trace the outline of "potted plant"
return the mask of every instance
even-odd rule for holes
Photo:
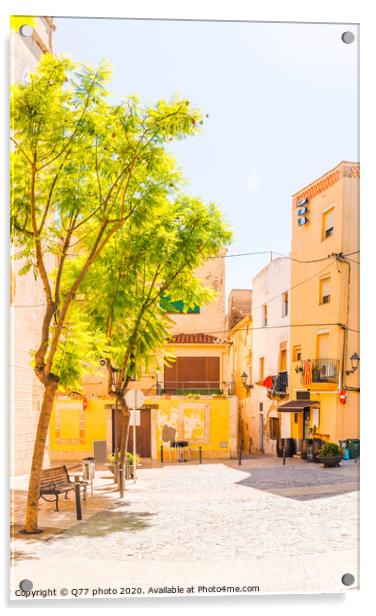
[[[320,450],[319,457],[320,462],[322,463],[324,467],[332,467],[339,466],[342,459],[343,452],[341,448],[336,443],[332,443],[328,442],[323,445]]]
[[[320,451],[321,447],[326,443],[319,437],[318,431],[318,427],[314,424],[309,430],[310,438],[312,439],[313,455],[313,459],[316,463],[320,462],[319,455],[320,455]]]
[[[106,465],[113,474],[114,474],[115,464],[115,455],[113,452],[112,454],[108,454],[108,462]],[[132,478],[133,476],[133,472],[134,458],[133,453],[129,452],[127,452],[127,457],[130,468],[130,474]],[[138,466],[139,460],[139,456],[136,456],[136,463]]]

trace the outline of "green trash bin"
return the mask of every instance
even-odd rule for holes
[[[347,447],[349,450],[351,459],[355,459],[360,457],[360,439],[347,439]]]

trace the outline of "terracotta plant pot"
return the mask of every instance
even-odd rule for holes
[[[327,468],[332,467],[340,466],[340,461],[341,463],[342,457],[340,456],[331,456],[325,457],[319,456],[319,459],[323,466]]]

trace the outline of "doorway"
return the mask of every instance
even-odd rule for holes
[[[142,458],[151,458],[151,413],[150,409],[141,409],[140,414],[140,426],[136,426],[136,453]],[[116,411],[115,407],[112,410],[112,449],[120,448],[121,433],[123,424],[123,416],[120,410]],[[129,429],[127,450],[133,453],[133,426],[130,426]]]
[[[305,439],[309,439],[310,437],[310,409],[304,409],[303,414],[303,438]]]

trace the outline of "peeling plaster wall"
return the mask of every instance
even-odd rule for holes
[[[210,287],[217,293],[214,301],[207,305],[201,306],[199,314],[185,314],[171,315],[175,323],[172,329],[172,333],[206,333],[223,338],[225,337],[225,327],[226,323],[225,316],[225,265],[224,258],[210,259],[200,268],[196,272],[196,276],[203,281],[205,285]]]
[[[175,460],[175,452],[170,450],[169,445],[171,438],[181,440],[187,440],[192,451],[192,458],[198,458],[198,449],[201,445],[203,458],[229,458],[236,449],[237,425],[237,402],[235,397],[227,399],[207,399],[203,397],[190,400],[172,397],[171,399],[158,399],[159,409],[151,411],[156,414],[156,450],[160,452],[160,445],[163,444],[165,452],[165,459],[169,460],[169,455]]]
[[[228,304],[228,327],[231,328],[235,325],[245,317],[251,314],[252,306],[252,290],[248,289],[232,289],[229,295]]]
[[[159,408],[151,408],[151,450],[153,459],[159,459],[161,446],[163,443],[166,463],[170,457],[175,461],[175,451],[170,449],[170,441],[175,439],[188,440],[193,459],[198,458],[198,449],[201,445],[203,458],[221,458],[228,459],[237,455],[238,406],[236,397],[215,399],[202,396],[196,399],[189,399],[185,397],[172,396],[170,397],[150,397],[145,400],[147,404],[158,405]],[[61,396],[55,405],[51,419],[50,434],[51,459],[55,461],[80,460],[84,457],[93,455],[93,442],[97,440],[106,441],[108,452],[111,448],[111,399],[89,399],[85,410],[81,400],[74,400]]]

